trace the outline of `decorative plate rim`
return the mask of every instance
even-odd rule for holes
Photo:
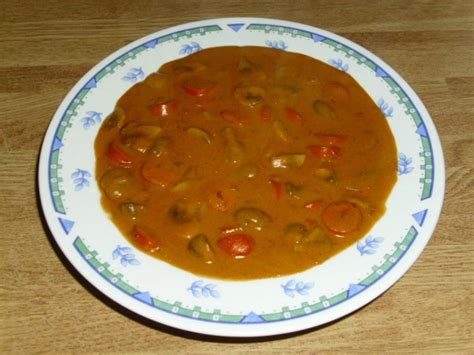
[[[38,172],[38,182],[42,209],[49,228],[56,242],[63,254],[80,274],[91,284],[109,298],[136,313],[157,322],[173,327],[193,332],[218,336],[249,337],[266,336],[293,332],[318,326],[354,312],[385,292],[403,276],[421,254],[433,233],[440,215],[443,202],[445,183],[444,160],[440,140],[433,122],[425,107],[414,91],[395,70],[371,52],[351,41],[335,34],[315,27],[293,22],[266,18],[242,17],[228,17],[191,22],[161,30],[141,38],[113,52],[87,72],[71,89],[60,104],[51,121],[43,140],[40,156]],[[403,90],[421,117],[426,130],[436,164],[436,177],[432,183],[432,191],[437,197],[437,204],[431,208],[430,223],[424,226],[424,232],[428,237],[423,240],[417,240],[416,248],[410,245],[388,272],[354,296],[325,309],[331,308],[331,312],[327,312],[321,317],[315,320],[315,312],[304,316],[308,319],[314,317],[310,321],[301,322],[299,318],[283,319],[266,323],[253,324],[208,322],[207,329],[203,329],[202,319],[193,319],[189,317],[180,317],[176,314],[163,314],[163,316],[150,316],[149,305],[145,303],[140,303],[125,297],[109,283],[104,281],[99,274],[93,272],[85,259],[78,254],[72,255],[58,234],[60,231],[57,218],[52,207],[50,187],[50,159],[57,131],[65,113],[78,93],[94,79],[96,74],[118,58],[165,35],[204,26],[216,25],[223,26],[256,24],[260,25],[279,26],[297,29],[325,37],[340,43],[374,62],[385,74],[390,76]]]

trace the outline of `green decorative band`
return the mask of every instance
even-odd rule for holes
[[[49,175],[50,187],[53,199],[53,203],[54,207],[57,212],[65,214],[65,206],[63,201],[64,191],[60,187],[59,183],[63,181],[60,174],[62,166],[59,162],[60,149],[63,145],[63,139],[67,129],[71,127],[73,118],[77,115],[77,109],[84,104],[84,100],[90,90],[89,88],[82,88],[71,103],[64,114],[55,132],[55,136],[51,150],[49,164]]]
[[[423,185],[423,187],[421,199],[423,200],[431,196],[433,180],[433,157],[431,151],[431,147],[430,142],[428,138],[420,135],[423,148],[423,150],[420,154],[421,157],[424,158],[424,164],[420,166],[424,174],[423,178],[419,180]]]
[[[62,201],[62,197],[64,193],[59,187],[59,183],[63,181],[61,177],[60,178],[58,173],[62,166],[59,162],[59,153],[56,149],[56,151],[51,152],[50,159],[50,164],[49,169],[50,173],[49,178],[50,187],[51,191],[52,199],[56,211],[65,214],[65,209]]]
[[[311,32],[298,29],[285,26],[276,25],[258,24],[251,24],[245,29],[250,30],[262,31],[266,33],[275,32],[279,34],[288,34],[294,37],[304,37],[312,39]]]
[[[322,295],[319,302],[311,304],[306,302],[301,304],[301,308],[290,310],[286,307],[283,307],[281,312],[260,316],[267,321],[276,321],[298,317],[304,315],[315,313],[334,306],[345,301],[353,296],[347,290],[328,298]],[[412,226],[402,241],[394,244],[396,248],[392,254],[385,256],[385,262],[380,266],[374,267],[373,272],[360,282],[359,284],[365,288],[371,286],[387,273],[400,259],[408,249],[416,237],[417,233],[416,229]]]
[[[73,244],[76,249],[86,262],[99,274],[108,282],[126,294],[136,299],[137,299],[136,294],[142,294],[143,292],[133,287],[123,280],[123,275],[119,273],[114,273],[109,269],[110,265],[107,263],[103,263],[97,259],[97,252],[89,249],[78,235]],[[201,311],[199,307],[192,308],[192,309],[181,306],[181,302],[176,302],[172,304],[160,300],[154,297],[150,297],[151,303],[148,304],[160,310],[168,312],[186,317],[211,321],[216,321],[228,323],[238,323],[243,317],[243,315],[229,315],[221,314],[220,310],[214,310],[213,313]]]
[[[211,312],[202,311],[200,307],[188,308],[182,306],[181,302],[176,302],[172,304],[151,296],[149,296],[150,302],[144,302],[151,306],[160,310],[186,317],[200,320],[225,323],[242,323],[245,315],[222,314],[220,309],[215,309]],[[284,306],[280,312],[258,315],[262,322],[280,321],[312,314],[337,305],[353,297],[356,294],[351,294],[349,290],[344,291],[331,297],[321,296],[319,302],[313,303],[303,302],[299,308],[295,309],[290,309]],[[110,264],[100,262],[97,258],[97,252],[90,250],[78,235],[74,242],[75,248],[91,267],[107,281],[126,294],[136,299],[141,300],[136,296],[149,292],[144,292],[133,287],[123,280],[123,275],[119,273],[113,273],[109,268]],[[372,273],[359,282],[360,287],[366,288],[374,284],[386,274],[403,256],[415,239],[418,233],[413,225],[401,242],[395,243],[395,249],[393,253],[385,255],[385,260],[383,264],[379,266],[375,266]]]

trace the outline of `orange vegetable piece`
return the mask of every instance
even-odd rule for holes
[[[208,109],[213,106],[216,102],[216,98],[210,95],[205,96],[199,97],[197,101],[196,102],[196,106],[203,109]]]
[[[262,106],[260,114],[262,121],[266,122],[271,121],[272,117],[272,111],[270,107],[265,105],[263,106]]]
[[[153,239],[145,232],[141,229],[137,227],[135,227],[133,234],[134,239],[138,246],[143,249],[150,252],[154,252],[159,250],[160,249],[160,245],[157,241]]]
[[[107,153],[107,157],[111,160],[120,164],[125,165],[130,165],[132,162],[131,158],[124,152],[114,143],[110,143]]]
[[[234,206],[236,201],[237,195],[236,191],[229,187],[224,187],[212,192],[208,196],[208,201],[211,207],[219,211],[224,212],[228,210]]]
[[[183,90],[189,95],[196,97],[200,97],[205,95],[209,93],[216,85],[215,83],[209,80],[201,78],[191,78],[193,79],[186,80],[182,85]]]
[[[335,146],[339,146],[343,144],[346,140],[346,137],[340,135],[320,134],[315,134],[316,137],[319,142],[325,145]]]
[[[339,201],[333,203],[326,207],[322,213],[322,218],[323,222],[328,229],[337,234],[346,234],[352,232],[356,230],[360,227],[363,217],[361,212],[357,205],[346,201]]]
[[[304,206],[305,209],[319,211],[321,209],[323,202],[322,200],[315,200],[317,201],[313,201],[306,204]]]
[[[333,146],[324,146],[314,145],[309,147],[310,150],[313,156],[314,156],[321,159],[326,159],[335,158],[339,156],[340,156],[341,150],[339,147]]]
[[[225,111],[221,111],[220,116],[226,121],[233,124],[240,125],[245,122],[244,121],[244,120],[234,112],[227,110],[223,110]]]
[[[155,116],[164,117],[177,110],[177,102],[173,100],[169,100],[171,101],[161,102],[157,102],[151,105],[150,108],[151,113]]]
[[[176,167],[172,164],[165,161],[159,161],[151,159],[146,160],[142,167],[141,172],[143,177],[148,181],[156,185],[163,187],[165,187],[173,183],[177,182],[177,176]]]
[[[330,83],[332,84],[328,84],[324,87],[323,91],[327,92],[329,96],[331,96],[334,100],[339,101],[344,101],[348,99],[349,97],[349,93],[347,89],[342,85],[338,83]]]
[[[217,242],[218,247],[221,249],[227,254],[236,258],[242,258],[249,255],[253,251],[254,241],[250,236],[243,234],[235,234],[233,235],[227,236],[220,239]]]
[[[292,122],[300,124],[302,123],[303,119],[301,115],[293,109],[287,108],[286,111],[287,116]]]
[[[282,182],[273,180],[270,180],[270,182],[274,190],[275,196],[277,200],[279,200],[283,197],[284,193],[284,186]]]

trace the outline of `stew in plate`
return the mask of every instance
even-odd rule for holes
[[[362,238],[384,213],[386,200],[397,178],[397,162],[395,141],[385,118],[377,106],[359,84],[346,73],[308,56],[263,47],[218,47],[203,50],[183,58],[164,64],[159,70],[133,86],[119,99],[114,110],[103,123],[96,140],[96,176],[102,192],[102,203],[112,220],[130,242],[146,253],[185,270],[210,277],[243,280],[281,276],[301,271],[322,263]]]

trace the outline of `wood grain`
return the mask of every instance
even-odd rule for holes
[[[472,127],[474,112],[474,4],[470,1],[292,1],[165,0],[161,1],[36,1],[3,1],[0,16],[0,347],[0,353],[87,352],[239,353],[279,352],[284,353],[355,352],[474,352],[474,230],[472,226],[474,197],[474,131]],[[382,58],[405,78],[419,95],[429,110],[438,129],[445,153],[447,177],[445,203],[438,226],[428,246],[416,263],[402,279],[381,297],[357,312],[325,327],[291,335],[255,341],[211,338],[193,335],[150,323],[107,301],[83,282],[56,253],[40,213],[36,190],[37,159],[43,135],[55,110],[66,93],[85,72],[107,55],[135,39],[170,26],[190,21],[224,16],[255,16],[279,18],[309,24],[335,32],[362,45]]]

